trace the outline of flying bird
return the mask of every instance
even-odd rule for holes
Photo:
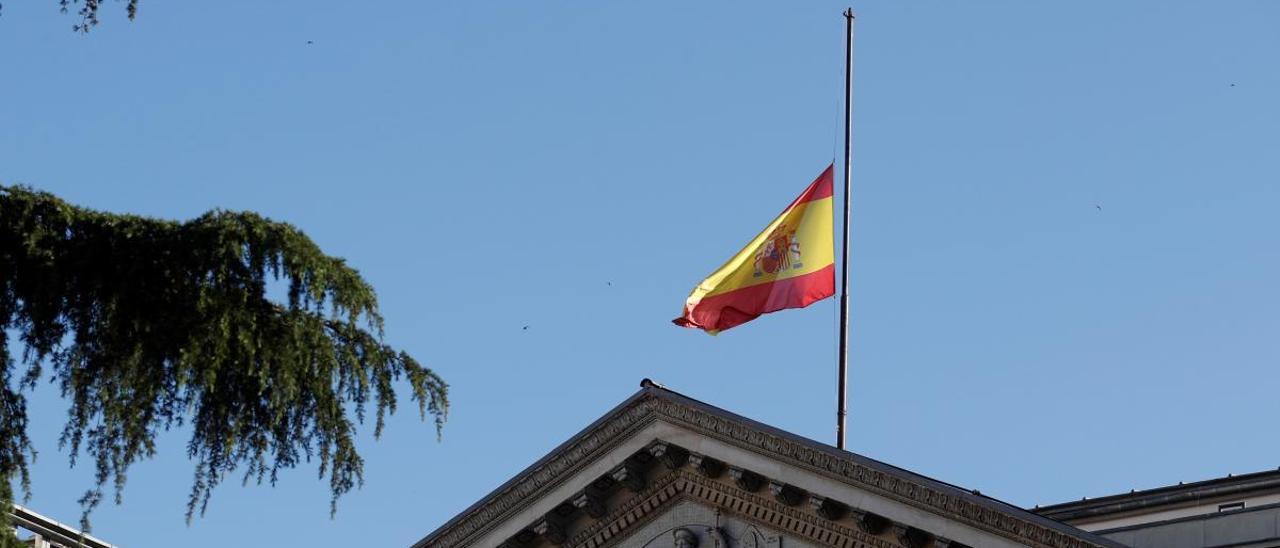
[[[306,42],[308,45],[312,45],[314,42],[311,40],[307,40]]]
[[[522,327],[522,331],[523,330],[527,331],[528,330],[530,326],[528,325],[526,325]]]
[[[1098,211],[1101,211],[1102,209],[1100,205],[1096,204],[1095,203],[1095,207],[1096,207]]]

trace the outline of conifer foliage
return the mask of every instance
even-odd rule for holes
[[[430,414],[438,436],[447,414],[447,384],[407,354],[382,344],[382,322],[373,288],[342,259],[328,256],[297,228],[247,212],[212,211],[186,223],[99,212],[73,206],[55,196],[23,187],[0,187],[0,409],[0,504],[10,505],[15,481],[29,494],[28,462],[35,455],[28,437],[25,394],[42,379],[56,383],[71,407],[60,438],[74,465],[78,456],[91,458],[97,478],[81,500],[86,517],[109,490],[119,502],[129,465],[155,453],[154,439],[160,430],[188,424],[192,433],[186,449],[196,468],[187,508],[187,519],[204,511],[214,488],[228,475],[241,474],[243,481],[274,482],[280,471],[314,459],[330,484],[332,512],[339,497],[362,482],[362,459],[355,446],[356,427],[372,411],[375,435],[382,433],[385,413],[396,411],[396,386],[404,379],[424,421]],[[7,523],[0,523],[0,547],[16,541]],[[268,291],[278,286],[282,297],[270,299]]]
[[[75,31],[86,33],[93,27],[97,26],[99,22],[98,15],[103,0],[58,0],[62,12],[66,13],[74,7],[81,18],[81,22],[73,26]],[[125,7],[128,19],[133,21],[136,17],[139,0],[126,0]]]

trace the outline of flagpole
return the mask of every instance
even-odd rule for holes
[[[838,359],[838,406],[837,449],[845,449],[847,404],[848,342],[848,303],[849,254],[851,167],[851,117],[853,54],[854,14],[852,8],[848,8],[844,13],[846,20],[845,105],[844,112],[844,190],[842,251],[841,255],[842,269],[840,300],[839,354]]]

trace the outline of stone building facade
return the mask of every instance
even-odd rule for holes
[[[1036,513],[1101,535],[1135,548],[1280,548],[1280,470],[1269,471],[1169,486],[1036,508]]]
[[[967,547],[1116,548],[1124,544],[977,493],[784,432],[673,392],[646,380],[640,391],[499,488],[415,544],[414,548],[540,548],[544,547],[707,548],[769,547],[912,548],[963,548]]]

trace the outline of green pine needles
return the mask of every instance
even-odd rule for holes
[[[192,433],[186,451],[197,467],[187,507],[187,519],[206,508],[212,491],[227,475],[243,470],[243,481],[275,482],[278,472],[316,458],[321,478],[329,477],[332,513],[338,498],[362,482],[362,459],[355,446],[356,429],[370,407],[375,415],[375,436],[382,432],[385,413],[396,411],[396,382],[406,380],[423,420],[430,414],[439,433],[447,414],[447,383],[407,354],[381,343],[382,322],[373,288],[342,259],[327,256],[297,228],[247,212],[213,211],[186,223],[87,210],[26,187],[0,187],[0,403],[0,504],[10,504],[14,480],[29,494],[28,459],[35,455],[26,431],[25,392],[46,377],[57,383],[71,407],[60,440],[74,463],[81,454],[92,458],[97,480],[81,500],[87,515],[102,499],[109,483],[118,503],[130,464],[154,454],[157,432],[189,423]],[[14,540],[6,512],[0,516],[0,547]],[[268,284],[288,288],[278,302],[268,297]],[[10,346],[23,348],[15,357]]]

